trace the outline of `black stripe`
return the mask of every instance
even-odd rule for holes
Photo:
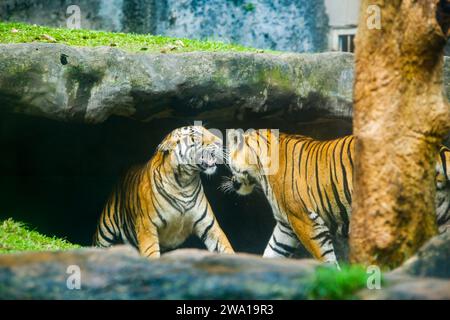
[[[272,250],[285,257],[291,256],[290,255],[290,253],[281,251],[282,250],[279,250],[271,245],[270,243],[269,246]]]
[[[291,230],[287,231],[283,230],[280,226],[280,228],[278,228],[280,232],[281,232],[286,235],[293,238],[295,235]]]
[[[351,197],[348,185],[347,174],[343,160],[343,154],[342,149],[343,149],[347,138],[344,138],[343,144],[342,147],[340,154],[340,159],[342,170],[343,175],[344,191],[345,196],[347,201],[350,206],[351,203]]]
[[[313,158],[316,153],[317,155],[317,152],[320,147],[320,144],[317,140],[313,145],[309,151],[307,155],[306,163],[309,164],[311,169],[314,170],[314,166],[312,164]],[[310,185],[308,180],[306,180],[307,191],[307,193],[312,201],[314,206],[316,207],[312,209],[316,213],[320,211],[319,208],[318,202]],[[307,172],[308,168],[306,166],[305,171],[305,180],[308,176]],[[311,154],[311,158],[309,157]]]
[[[321,254],[321,257],[323,257],[328,254],[334,252],[334,250],[332,249],[330,249],[326,251]]]
[[[277,224],[278,223],[285,228],[289,230],[292,230],[290,225],[280,220],[277,220]]]
[[[167,226],[167,222],[162,215],[159,210],[160,207],[161,209],[162,207],[156,195],[153,197],[154,202],[158,205],[159,208],[157,208],[155,205],[153,206],[155,211],[156,211],[158,218],[160,219],[164,226],[165,227]]]
[[[333,211],[332,205],[327,193],[325,193],[327,204],[330,210],[326,211],[329,222],[330,230],[331,233],[335,234],[335,233],[337,229],[337,225],[336,218],[334,214],[334,209]],[[348,220],[346,223],[344,219],[343,222],[344,220],[343,224],[347,223],[348,225]]]
[[[147,253],[149,249],[151,249],[154,245],[155,247],[156,243],[154,243],[150,245],[145,249],[144,253]]]
[[[124,214],[120,209],[119,198],[120,186],[117,186],[116,190],[114,194],[114,217],[117,217],[119,220],[116,224],[118,231],[119,232],[117,232],[121,240],[122,241],[123,241],[122,234],[122,228],[123,214]]]
[[[285,161],[284,166],[283,182],[282,185],[285,186],[286,186],[287,173],[288,161],[288,154],[289,142],[292,140],[288,138],[286,138],[285,142],[284,140],[285,145],[284,156]],[[282,202],[286,208],[286,192],[282,192]],[[293,178],[292,176],[291,179]]]
[[[354,169],[354,165],[352,157],[351,147],[354,142],[354,140],[353,136],[351,136],[350,141],[348,144],[347,153],[347,154],[350,164],[352,172]]]
[[[331,243],[332,245],[332,240],[330,236],[328,235],[327,237],[323,237],[325,238],[321,240],[319,244],[322,248],[326,243]]]
[[[310,141],[305,141],[307,142],[304,142],[300,151],[299,158],[298,166],[299,172],[299,176],[298,183],[295,183],[295,189],[297,196],[301,203],[303,210],[303,211],[307,212],[308,210],[308,208],[302,197],[301,192],[300,194],[298,184],[302,182],[302,177],[303,177],[301,173],[301,165],[302,161],[301,159],[305,146],[309,145]],[[292,165],[294,166],[294,162]]]
[[[325,191],[323,187],[325,187],[320,185],[319,176],[319,171],[318,169],[320,164],[319,163],[319,157],[322,153],[322,149],[326,146],[322,143],[317,150],[316,155],[315,172],[316,180],[315,178],[316,182],[317,193],[319,197],[320,203],[321,206],[323,211],[329,215],[329,214],[324,204],[323,197],[321,189]],[[320,212],[322,210],[317,210],[317,212]]]
[[[197,225],[198,224],[206,217],[207,213],[208,205],[206,205],[204,212],[201,217],[197,220],[195,222],[193,226],[194,230]]]
[[[328,230],[326,231],[321,232],[313,237],[312,237],[309,239],[316,240],[317,240],[326,236],[329,235],[329,231]]]
[[[206,241],[207,235],[210,230],[214,224],[215,220],[214,217],[211,222],[204,231],[201,237],[201,239],[204,243]]]
[[[217,239],[214,251],[217,252],[218,252],[219,241]]]
[[[101,226],[98,227],[98,232],[100,236],[103,240],[106,240],[109,244],[113,244],[115,243],[114,238],[110,238],[108,237],[104,234]]]
[[[344,227],[345,229],[345,234],[349,233],[348,232],[348,228],[349,220],[347,212],[345,207],[343,203],[341,202],[339,193],[338,193],[336,184],[332,177],[332,169],[330,166],[330,170],[331,184],[332,190],[335,201],[339,208],[343,226],[343,235],[344,233]],[[331,230],[333,234],[335,230]],[[337,226],[334,227],[337,228]]]
[[[104,212],[101,217],[102,221],[101,225],[105,227],[106,230],[114,239],[115,233],[112,231],[111,230],[107,224],[106,217],[106,216],[105,212]]]
[[[444,147],[440,153],[440,155],[442,163],[443,171],[445,179],[447,180],[447,173],[446,158],[445,153],[446,149],[445,151]]]
[[[274,234],[273,239],[274,241],[276,246],[284,250],[289,253],[293,253],[296,249],[296,248],[285,244],[277,241],[277,240]]]
[[[148,257],[152,255],[153,253],[160,252],[160,250],[155,250],[146,255]]]
[[[291,173],[292,179],[292,186],[295,186],[295,190],[299,199],[302,204],[303,210],[307,211],[306,205],[301,197],[301,194],[299,193],[298,186],[294,179],[296,180],[297,178],[295,175],[295,171],[296,165],[294,162],[295,156],[295,152],[298,143],[302,143],[299,153],[297,166],[299,171],[298,176],[301,177],[300,173],[301,167],[300,167],[302,160],[301,160],[303,153],[304,148],[306,144],[301,139],[299,140],[298,140],[294,146],[293,151],[294,149],[292,160],[292,169]]]
[[[170,194],[169,195],[165,189],[162,181],[163,181],[160,170],[160,168],[156,168],[158,169],[154,170],[154,181],[158,183],[155,183],[155,187],[160,195],[174,208],[179,212],[183,212],[183,207],[180,206],[176,198],[172,197]],[[156,174],[158,177],[155,176]]]

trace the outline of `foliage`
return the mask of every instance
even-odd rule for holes
[[[11,219],[0,221],[0,253],[10,253],[22,251],[33,251],[56,250],[64,250],[76,248],[79,248],[80,246],[72,244],[65,240],[54,237],[49,237],[41,234],[36,231],[32,230],[27,226],[20,222],[16,222]]]
[[[244,11],[249,12],[254,12],[256,10],[256,6],[252,3],[248,3],[243,6]]]
[[[367,286],[367,279],[368,275],[363,267],[358,265],[343,265],[341,270],[338,270],[332,267],[320,267],[316,270],[313,281],[308,290],[309,291],[308,298],[311,299],[355,299],[355,293]]]
[[[87,30],[80,29],[74,30],[62,28],[57,28],[25,24],[21,23],[0,23],[0,43],[22,43],[37,42],[58,43],[75,46],[87,46],[91,47],[102,46],[110,46],[119,48],[128,51],[163,52],[168,53],[198,51],[207,51],[220,52],[224,51],[247,52],[256,52],[260,50],[237,45],[216,41],[203,40],[205,41],[180,38],[174,38],[155,35],[129,34]]]

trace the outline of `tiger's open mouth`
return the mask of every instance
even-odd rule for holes
[[[220,152],[221,148],[215,146],[213,147],[206,148],[201,152],[200,157],[199,166],[200,168],[205,174],[210,175],[215,173],[217,169],[217,162],[220,155]]]
[[[240,195],[248,195],[253,192],[254,189],[256,185],[256,180],[250,176],[246,177],[238,177],[234,175],[232,177],[224,181],[221,187],[221,188],[224,192],[233,191]]]

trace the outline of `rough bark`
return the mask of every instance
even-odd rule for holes
[[[448,131],[450,122],[450,112],[443,90],[442,72],[443,68],[443,49],[447,39],[448,19],[444,1],[434,0],[406,0],[374,1],[364,0],[361,7],[360,23],[356,41],[356,55],[354,101],[354,132],[356,136],[355,189],[350,239],[350,258],[352,262],[392,267],[398,265],[411,255],[427,240],[436,233],[434,214],[434,160],[438,145]],[[378,5],[381,10],[381,29],[369,29],[367,20],[372,13],[367,11],[368,5]]]

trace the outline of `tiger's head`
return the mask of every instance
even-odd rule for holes
[[[238,130],[231,130],[227,136],[227,158],[229,167],[232,174],[231,178],[223,183],[222,188],[224,191],[232,190],[241,195],[247,195],[253,192],[256,186],[260,185],[263,176],[267,174],[274,159],[271,149],[273,149],[273,145],[272,141],[273,135],[270,130],[264,130],[262,134],[261,131],[249,130],[245,132]],[[278,162],[278,157],[275,161]]]
[[[184,171],[199,172],[203,172],[209,175],[214,174],[217,168],[217,164],[222,162],[222,139],[201,126],[185,126],[174,130],[164,139],[158,147],[159,151],[170,156],[171,164],[173,168],[177,168],[182,167]]]

